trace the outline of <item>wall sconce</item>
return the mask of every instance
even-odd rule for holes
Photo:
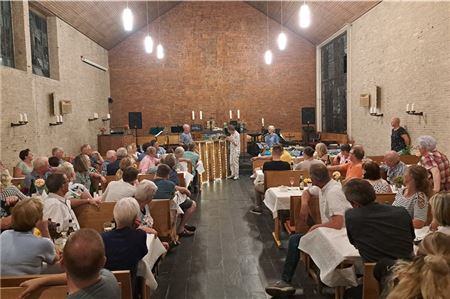
[[[368,113],[372,116],[379,117],[383,117],[383,113],[379,113],[377,112],[377,108],[375,107],[371,107],[370,109],[370,113]]]
[[[98,118],[98,113],[93,113],[93,117],[92,118],[88,118],[88,121],[94,121],[98,119],[99,117]]]
[[[56,122],[52,123],[49,123],[49,126],[55,126],[62,125],[63,123],[63,119],[62,115],[57,115],[56,118]]]
[[[19,122],[17,123],[13,123],[12,121],[11,126],[12,127],[13,127],[25,125],[28,123],[28,118],[26,113],[20,113],[19,116]]]
[[[106,114],[106,118],[104,118],[101,120],[105,122],[110,120],[111,118],[110,114],[108,114],[110,113]]]
[[[406,113],[410,115],[414,115],[423,116],[423,112],[416,112],[415,109],[415,104],[413,104],[415,103],[411,104],[411,109],[409,109],[409,104],[406,105]]]

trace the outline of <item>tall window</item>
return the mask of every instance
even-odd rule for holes
[[[1,38],[0,45],[0,64],[7,66],[14,67],[14,58],[13,37],[12,22],[11,5],[11,1],[0,1],[0,40]]]
[[[30,11],[29,15],[30,29],[31,46],[32,58],[32,67],[33,73],[41,76],[50,77],[49,63],[48,46],[47,22],[45,17],[31,10]]]
[[[346,32],[337,37],[321,48],[321,95],[322,101],[321,105],[322,111],[322,129],[324,132],[347,133],[347,101],[346,97],[347,73],[347,36]]]

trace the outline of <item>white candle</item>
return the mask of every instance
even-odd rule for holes
[[[264,127],[264,118],[262,118],[261,121],[262,126]]]
[[[203,119],[203,115],[201,110],[199,113],[199,117],[201,121]]]
[[[240,119],[240,110],[237,110],[237,118]]]
[[[229,118],[232,119],[232,110],[229,110]]]
[[[415,107],[414,109],[415,104],[413,103],[411,106],[411,111],[415,111]]]
[[[407,104],[406,107],[406,111],[409,112],[410,111],[409,108],[409,104]]]
[[[28,122],[28,118],[26,113],[24,113],[23,116],[23,121]]]
[[[108,113],[106,117],[108,119],[112,118],[110,117],[112,116]]]
[[[24,120],[22,113],[19,113],[19,122],[23,122]]]
[[[58,117],[60,118],[60,122],[63,123],[63,116],[61,115]]]
[[[195,111],[192,111],[192,120],[195,120]]]
[[[93,118],[96,119],[98,118],[98,113],[93,113]]]

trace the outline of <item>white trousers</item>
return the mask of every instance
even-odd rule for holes
[[[239,175],[239,157],[240,153],[236,151],[230,151],[230,165],[231,175],[235,177],[238,177]]]

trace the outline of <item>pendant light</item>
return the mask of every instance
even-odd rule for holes
[[[132,31],[133,27],[133,14],[131,10],[128,6],[128,0],[127,2],[127,6],[123,11],[122,16],[122,20],[125,32],[126,31]]]
[[[310,26],[311,20],[310,10],[308,5],[304,2],[304,3],[301,7],[299,13],[299,24],[301,28],[306,28]]]
[[[267,50],[265,51],[264,58],[265,63],[268,65],[272,64],[272,60],[273,56],[271,51],[268,46],[269,42],[269,32],[268,15],[268,3],[266,0],[266,25],[267,33],[266,44]]]
[[[159,13],[159,1],[157,1],[157,5],[158,19],[158,44],[156,50],[156,54],[157,58],[161,60],[162,59],[164,58],[164,49],[161,43],[160,32],[160,23],[161,19]]]
[[[148,1],[146,1],[147,22],[147,35],[144,40],[144,46],[146,53],[151,54],[153,51],[153,40],[149,33],[149,28],[148,11]]]
[[[278,34],[277,42],[279,50],[283,51],[284,50],[286,49],[287,41],[287,37],[283,30],[283,5],[282,1],[284,0],[281,0],[280,15],[282,16],[280,17],[281,31],[279,35]]]

